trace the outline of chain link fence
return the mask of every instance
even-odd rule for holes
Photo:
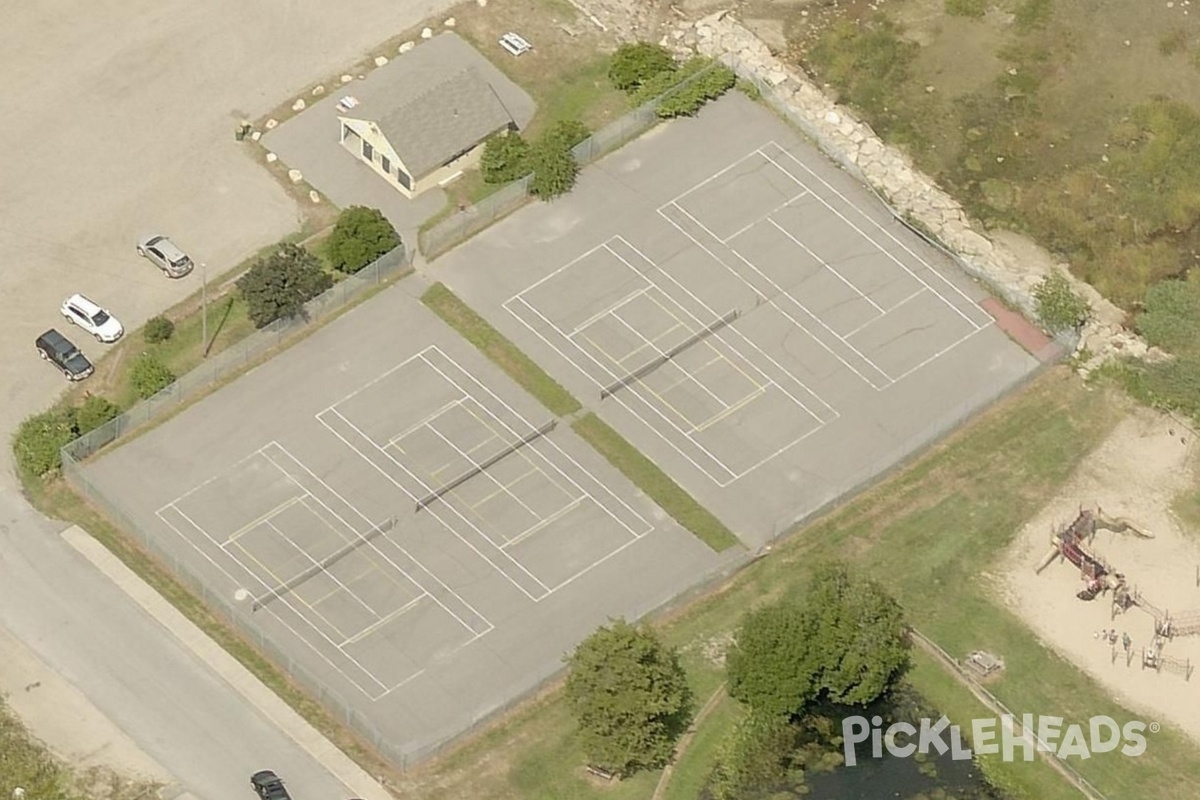
[[[411,255],[403,244],[346,278],[306,304],[301,314],[292,318],[277,320],[240,341],[206,359],[194,369],[176,380],[157,394],[141,401],[114,419],[83,435],[62,448],[64,472],[69,461],[83,461],[106,445],[125,436],[130,432],[165,415],[229,377],[238,375],[247,367],[281,345],[299,331],[337,312],[369,290],[411,266]]]
[[[470,207],[456,211],[448,218],[419,233],[419,250],[428,261],[449,250],[483,230],[494,222],[521,207],[532,197],[529,190],[531,176],[526,176],[509,184]],[[572,149],[572,154],[580,166],[590,164],[644,133],[659,122],[658,109],[662,102],[696,81],[725,65],[715,61],[711,66],[699,71],[657,97],[636,108],[592,134]]]

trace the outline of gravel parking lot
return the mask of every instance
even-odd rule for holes
[[[218,274],[264,244],[296,229],[299,210],[282,188],[233,141],[237,119],[261,115],[312,83],[351,65],[384,38],[401,32],[447,4],[438,0],[345,0],[337,3],[303,0],[183,2],[179,0],[98,0],[69,10],[39,3],[10,5],[0,30],[0,69],[6,77],[0,97],[8,112],[0,121],[0,173],[6,177],[0,204],[0,312],[6,335],[0,339],[0,430],[11,430],[22,417],[47,403],[62,386],[62,376],[37,360],[32,341],[42,331],[61,322],[56,307],[70,292],[83,291],[132,326],[196,290],[200,276],[170,282],[134,253],[134,241],[142,233],[164,230]],[[77,342],[89,353],[98,355],[102,347],[91,340]]]

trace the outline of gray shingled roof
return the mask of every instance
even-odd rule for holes
[[[416,179],[424,176],[457,154],[469,149],[493,133],[514,123],[513,119],[492,88],[476,69],[468,67],[427,88],[424,92],[407,103],[392,109],[375,121],[403,163]]]

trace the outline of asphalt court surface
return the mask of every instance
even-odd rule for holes
[[[611,616],[636,617],[668,600],[737,554],[716,555],[662,514],[601,458],[421,305],[409,280],[351,312],[209,398],[84,467],[88,479],[173,558],[201,578],[206,594],[227,604],[287,664],[318,683],[337,709],[368,721],[395,753],[422,753],[556,672],[573,644]]]
[[[877,199],[760,107],[733,94],[707,107],[696,121],[674,122],[603,160],[560,202],[517,214],[438,260],[439,277],[751,543],[764,543],[797,520],[886,469],[1035,370],[1038,362],[1010,342],[979,303],[988,295],[941,254],[895,221]]]

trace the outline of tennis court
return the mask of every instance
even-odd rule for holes
[[[355,685],[376,700],[420,675],[433,656],[445,657],[493,629],[487,618],[447,587],[386,534],[396,526],[395,518],[370,521],[280,444],[272,441],[219,476],[158,509],[157,516],[237,585],[252,593],[253,614],[280,605],[277,617]]]
[[[409,498],[413,512],[432,516],[465,545],[489,563],[530,600],[539,601],[652,530],[652,526],[545,436],[556,428],[554,420],[531,422],[514,410],[437,347],[429,347],[316,415],[320,423]],[[400,409],[391,398],[405,397]]]
[[[867,189],[827,161],[768,112],[735,93],[705,108],[696,120],[678,121],[601,161],[568,196],[517,214],[438,260],[439,278],[747,541],[762,543],[901,460],[1035,370],[1038,362],[1007,339],[983,305],[990,297],[941,252],[900,224]]]

